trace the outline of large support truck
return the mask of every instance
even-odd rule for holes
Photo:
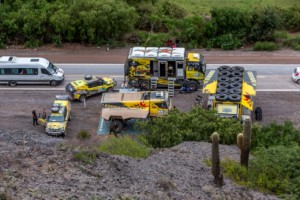
[[[156,47],[134,47],[131,48],[127,59],[125,65],[125,78],[128,82],[129,86],[143,89],[158,88],[162,87],[163,88],[169,87],[172,80],[172,87],[181,87],[184,79],[189,79],[189,87],[193,90],[197,90],[200,86],[200,84],[204,79],[206,68],[204,57],[200,53],[196,53],[190,52],[186,54],[185,48]]]
[[[114,130],[115,133],[120,133],[126,125],[127,121],[133,119],[146,119],[152,117],[160,117],[168,113],[172,106],[170,99],[167,91],[133,91],[127,90],[116,93],[106,93],[102,94],[101,103],[103,107],[101,116],[109,125],[113,124],[115,125]]]
[[[219,68],[215,69],[208,70],[206,73],[206,77],[204,81],[203,93],[209,96],[203,102],[203,107],[208,109],[212,108],[216,110],[218,114],[223,117],[235,118],[241,120],[242,122],[247,118],[252,118],[251,116],[254,106],[253,99],[256,94],[256,72],[254,71],[246,70],[242,67],[238,66],[233,67],[225,66],[220,66]]]

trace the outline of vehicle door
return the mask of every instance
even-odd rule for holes
[[[103,79],[100,78],[96,83],[97,91],[97,93],[101,93],[107,91],[108,87],[105,83]]]
[[[179,79],[184,79],[184,62],[182,61],[177,61],[176,64],[176,78]]]
[[[46,68],[40,68],[40,71],[39,80],[44,83],[49,83],[51,79],[52,75]]]

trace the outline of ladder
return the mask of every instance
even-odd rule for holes
[[[149,88],[150,90],[158,88],[157,87],[157,83],[158,77],[151,77],[150,79],[151,83],[150,81],[151,88]]]
[[[174,86],[176,78],[168,78],[168,92],[170,97],[174,97],[175,91],[175,86]]]

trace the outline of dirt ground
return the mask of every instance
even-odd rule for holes
[[[175,199],[278,199],[273,196],[251,191],[233,184],[229,179],[225,179],[225,185],[221,190],[214,187],[211,180],[210,169],[202,163],[210,156],[210,145],[206,143],[184,143],[176,147],[156,152],[147,159],[132,159],[122,156],[98,155],[96,162],[91,165],[83,165],[73,160],[73,154],[79,146],[98,144],[103,138],[96,136],[101,110],[100,100],[102,95],[95,96],[88,99],[86,109],[81,102],[72,102],[72,119],[68,125],[66,139],[56,138],[46,136],[44,127],[32,125],[31,111],[34,107],[40,113],[45,108],[48,115],[55,96],[65,92],[49,91],[0,91],[0,196],[0,200],[4,194],[13,199],[122,199],[128,196],[133,199]],[[63,48],[55,48],[51,46],[42,47],[35,50],[9,47],[5,50],[0,50],[0,56],[8,55],[25,56],[38,56],[45,57],[56,63],[124,63],[128,52],[128,48],[106,50],[105,48],[87,47],[76,45],[67,45]],[[256,123],[265,124],[275,121],[282,123],[286,120],[290,120],[300,129],[300,116],[298,108],[300,93],[290,92],[258,92],[254,104],[261,107],[263,111],[263,120]],[[202,50],[207,63],[239,64],[250,63],[298,64],[300,60],[300,52],[285,50],[274,52],[254,52],[247,50],[241,50],[224,52],[215,50],[209,51]],[[195,98],[201,91],[188,94],[176,94],[172,104],[183,111],[188,111],[195,103]],[[234,146],[221,146],[221,156],[225,157],[229,156],[238,161],[238,149]],[[87,130],[92,134],[92,138],[86,142],[76,139],[78,132],[83,129]],[[69,149],[67,145],[73,145],[74,149]]]

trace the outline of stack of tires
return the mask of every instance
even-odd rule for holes
[[[239,66],[230,67],[228,66],[222,66],[218,68],[218,80],[216,96],[216,100],[219,101],[240,102],[241,98],[242,90],[242,85],[244,68]]]

